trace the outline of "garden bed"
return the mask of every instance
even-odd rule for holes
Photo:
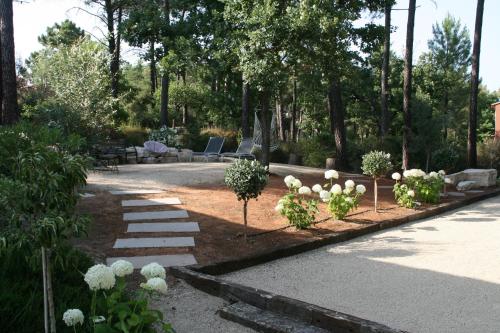
[[[356,176],[353,180],[367,186],[367,192],[361,199],[360,206],[348,215],[344,221],[335,221],[331,219],[323,203],[319,204],[320,212],[315,220],[319,221],[308,230],[297,230],[287,226],[287,221],[274,210],[277,202],[287,190],[282,177],[271,174],[268,185],[257,201],[253,200],[249,202],[249,239],[246,243],[243,238],[242,203],[237,201],[233,192],[221,185],[204,185],[176,187],[162,194],[140,195],[133,198],[178,197],[183,203],[172,208],[158,207],[157,210],[176,209],[186,209],[190,218],[175,220],[199,222],[201,232],[183,235],[194,236],[196,246],[192,248],[168,249],[159,248],[141,249],[113,249],[114,240],[121,237],[139,237],[176,236],[170,233],[140,234],[125,234],[127,223],[121,218],[124,212],[147,210],[151,211],[151,207],[137,208],[122,208],[120,202],[125,196],[114,196],[107,192],[95,192],[95,197],[82,199],[78,207],[81,212],[90,213],[93,217],[88,237],[76,240],[75,243],[98,260],[103,261],[106,257],[115,256],[144,255],[182,253],[192,253],[207,272],[220,273],[259,263],[253,259],[261,257],[261,262],[307,250],[326,244],[345,240],[356,236],[416,219],[430,216],[468,203],[488,195],[493,195],[499,192],[498,188],[488,188],[482,192],[466,193],[465,197],[450,196],[444,197],[439,205],[424,205],[416,210],[398,207],[395,203],[392,189],[393,181],[385,179],[379,182],[379,213],[373,211],[373,191],[371,178]],[[325,181],[320,174],[299,177],[305,185],[311,186],[317,183],[323,184]],[[337,182],[343,184],[347,178],[341,177]],[[226,262],[218,266],[213,264]]]

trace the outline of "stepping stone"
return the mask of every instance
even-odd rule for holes
[[[176,254],[174,255],[159,255],[145,256],[123,257],[117,257],[107,258],[106,261],[107,265],[110,265],[116,261],[120,260],[124,260],[128,261],[132,263],[134,268],[138,269],[150,263],[155,262],[164,267],[181,266],[185,266],[190,265],[197,264],[195,257],[191,254]]]
[[[177,198],[157,198],[157,199],[135,200],[122,200],[122,206],[125,207],[142,207],[147,206],[168,205],[177,205],[181,204],[181,201]]]
[[[188,213],[184,210],[172,210],[170,211],[159,211],[145,212],[141,212],[123,213],[123,221],[146,220],[166,219],[183,218],[188,218]]]
[[[113,248],[150,248],[173,247],[193,247],[195,246],[193,237],[159,237],[155,238],[135,238],[117,239],[114,244]]]
[[[145,232],[200,232],[199,226],[197,222],[182,222],[174,223],[176,222],[162,223],[157,222],[155,223],[132,223],[128,224],[127,232],[131,233],[132,232],[138,232],[136,233]]]
[[[116,190],[108,191],[113,195],[123,195],[142,194],[153,194],[162,193],[165,191],[159,190],[143,190],[139,189],[137,190]]]
[[[448,195],[458,197],[465,197],[466,195],[465,193],[457,192],[447,192]]]
[[[88,198],[95,197],[95,194],[89,193],[80,193],[80,197],[84,198]]]

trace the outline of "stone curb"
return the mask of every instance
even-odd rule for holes
[[[173,267],[168,270],[177,278],[182,279],[194,287],[212,295],[222,298],[230,302],[236,302],[240,301],[264,310],[290,317],[311,325],[333,332],[340,333],[409,333],[407,332],[393,329],[381,324],[311,304],[258,289],[227,281],[217,277],[195,271],[187,267]]]
[[[196,271],[213,275],[220,275],[232,272],[278,259],[291,256],[322,247],[326,245],[334,244],[346,241],[382,230],[391,228],[422,219],[434,216],[457,209],[488,198],[494,197],[500,194],[500,187],[492,191],[450,203],[442,204],[425,211],[401,218],[391,219],[359,229],[340,233],[325,234],[322,238],[291,246],[284,246],[274,249],[267,253],[230,260],[220,262],[206,265],[191,265],[190,268]]]

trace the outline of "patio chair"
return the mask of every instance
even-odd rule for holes
[[[201,156],[205,157],[205,160],[208,161],[210,157],[220,157],[220,155],[225,139],[226,138],[220,137],[210,137],[204,152],[193,152],[193,156]]]
[[[227,152],[222,154],[223,157],[229,157],[241,159],[248,159],[255,160],[255,156],[252,152],[254,145],[253,138],[243,138],[238,147],[236,151],[237,152]]]

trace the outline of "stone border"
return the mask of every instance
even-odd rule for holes
[[[319,248],[326,245],[334,244],[350,240],[354,238],[372,233],[422,219],[434,216],[460,208],[482,200],[494,197],[500,194],[500,187],[491,191],[461,200],[436,206],[432,208],[409,216],[388,220],[359,229],[340,233],[325,234],[322,238],[291,246],[283,246],[263,254],[239,258],[206,265],[191,265],[190,268],[198,272],[214,275],[220,275],[232,272],[278,259],[291,256]]]
[[[217,277],[195,271],[187,267],[173,267],[168,270],[176,277],[184,280],[190,285],[207,293],[224,299],[232,303],[240,301],[251,305],[261,309],[296,319],[308,324],[334,332],[343,333],[407,333],[407,332],[393,329],[381,324],[304,302],[258,289],[227,281]]]

